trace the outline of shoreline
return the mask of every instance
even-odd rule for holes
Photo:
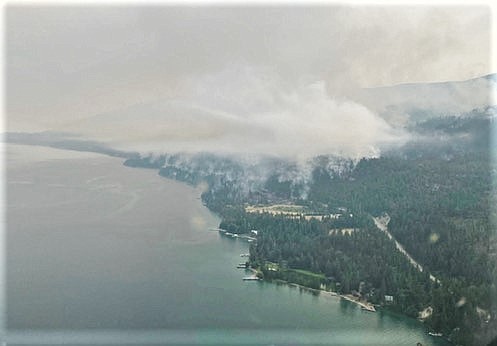
[[[260,281],[271,283],[284,284],[291,287],[297,287],[304,290],[321,295],[323,294],[327,296],[336,297],[346,300],[350,302],[358,305],[362,308],[368,311],[373,312],[377,312],[374,305],[368,302],[360,301],[353,296],[349,294],[340,294],[336,292],[332,291],[328,291],[320,289],[316,289],[304,286],[299,284],[286,281],[282,280],[267,280],[263,279]],[[247,268],[250,270],[256,275],[256,269],[252,268]]]
[[[357,304],[367,311],[376,312],[375,306],[372,304],[366,301],[364,301],[356,300],[355,297],[349,294],[345,295],[340,295],[340,297],[351,302],[353,302]]]
[[[279,283],[283,283],[289,286],[298,287],[307,291],[314,293],[318,293],[319,295],[323,294],[323,297],[334,297],[332,296],[343,298],[341,299],[347,300],[358,305],[362,307],[368,306],[363,302],[353,299],[356,297],[347,297],[347,295],[341,295],[336,292],[317,289],[315,289],[297,284],[280,280],[278,280]],[[169,178],[165,176],[164,178],[184,184],[189,185],[189,184],[183,181]],[[208,207],[204,203],[204,207],[212,213],[216,215],[219,215]],[[113,158],[120,159],[109,155],[104,153],[100,153],[96,152],[95,154],[101,154],[107,157]],[[49,147],[50,149],[59,150],[72,150],[70,149],[65,149],[59,148]],[[275,284],[276,280],[260,280]],[[407,316],[401,313],[396,313],[400,316],[405,317]],[[130,168],[143,168],[148,169],[145,167],[133,167],[127,166]],[[255,273],[257,271],[254,269],[250,269]],[[211,229],[214,230],[219,231],[219,229]],[[18,145],[17,142],[13,144]]]

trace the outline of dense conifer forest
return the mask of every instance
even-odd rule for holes
[[[133,158],[126,161],[126,165],[159,168],[161,175],[194,184],[204,183],[208,187],[202,196],[204,203],[222,217],[221,228],[233,233],[249,233],[257,230],[257,240],[250,246],[250,263],[265,279],[292,282],[313,288],[329,290],[344,294],[353,294],[380,307],[422,319],[429,331],[441,333],[457,345],[480,345],[488,343],[497,328],[496,250],[495,219],[492,196],[492,176],[495,171],[491,158],[491,134],[492,118],[487,111],[464,115],[434,118],[410,126],[412,139],[400,149],[391,150],[376,158],[364,158],[358,161],[323,156],[314,159],[310,178],[306,180],[285,179],[285,163],[272,163],[272,167],[280,167],[279,173],[269,174],[261,181],[248,179],[243,165],[232,160],[215,158],[206,154],[186,163],[179,155]],[[394,242],[374,225],[373,217],[389,215],[388,231],[425,270],[419,271],[396,247]],[[247,205],[265,206],[279,204],[302,206],[302,214],[247,212]]]

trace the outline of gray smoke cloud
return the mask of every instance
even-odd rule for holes
[[[245,66],[233,66],[216,74],[196,78],[187,96],[159,102],[142,104],[82,121],[77,124],[78,130],[88,136],[107,139],[116,145],[127,145],[140,151],[184,152],[207,151],[252,154],[263,153],[279,156],[303,158],[323,154],[357,157],[378,155],[380,147],[401,143],[407,139],[407,135],[399,130],[395,130],[377,115],[361,105],[344,99],[334,99],[327,94],[325,81],[307,82],[290,86],[284,84],[277,74],[267,69],[262,70]]]
[[[298,157],[326,154],[349,156],[375,156],[383,148],[403,143],[409,137],[390,120],[403,114],[402,106],[385,118],[386,106],[377,97],[363,94],[364,88],[411,82],[462,80],[490,73],[490,9],[482,6],[449,7],[423,6],[280,6],[240,7],[214,6],[8,6],[6,10],[6,27],[7,126],[9,131],[62,131],[76,133],[117,146],[146,151],[208,151],[238,153],[259,153]],[[391,95],[390,103],[396,104],[401,100]]]

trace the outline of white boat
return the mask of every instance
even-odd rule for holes
[[[440,337],[444,335],[442,333],[438,333],[431,332],[427,333],[431,336],[433,336]]]

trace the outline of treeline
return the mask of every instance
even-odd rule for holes
[[[362,159],[347,176],[332,176],[324,170],[316,169],[308,200],[332,206],[342,205],[358,213],[368,213],[376,215],[386,211],[391,217],[389,230],[414,258],[443,281],[443,285],[429,292],[433,315],[426,321],[430,327],[447,335],[458,333],[452,339],[465,345],[480,345],[486,343],[493,327],[495,337],[497,311],[496,306],[497,300],[495,281],[497,277],[496,254],[495,211],[492,201],[492,172],[489,136],[492,123],[489,117],[463,118],[450,117],[431,120],[419,127],[438,133],[461,135],[459,141],[442,137],[442,142],[430,147],[407,145],[405,151],[375,159]]]
[[[339,291],[348,293],[362,282],[368,287],[369,301],[384,304],[384,292],[395,297],[389,308],[413,316],[429,305],[434,311],[425,321],[428,328],[450,337],[456,343],[467,345],[484,345],[496,331],[497,299],[495,283],[497,272],[495,263],[496,247],[495,227],[492,221],[492,162],[490,158],[489,132],[491,128],[491,118],[479,116],[472,118],[450,117],[435,119],[419,125],[418,130],[438,135],[441,142],[428,145],[409,144],[402,150],[376,159],[361,159],[353,169],[335,173],[323,166],[315,167],[307,198],[298,202],[312,209],[318,206],[328,212],[336,212],[337,208],[347,209],[356,216],[377,215],[386,212],[391,216],[389,230],[411,255],[423,265],[426,271],[423,275],[413,269],[386,238],[369,225],[363,226],[364,231],[345,234],[326,235],[326,220],[320,227],[317,221],[292,220],[282,217],[260,216],[263,230],[251,250],[254,260],[260,264],[265,260],[324,274],[340,283]],[[228,217],[230,225],[237,225],[236,218],[243,220],[255,218],[240,212],[234,218]],[[442,285],[436,285],[428,279],[428,271],[440,278]],[[268,270],[267,274],[284,279],[284,274]],[[284,182],[278,181],[277,190],[285,187]],[[251,224],[255,221],[242,221]]]
[[[220,227],[236,234],[258,229],[257,242],[250,246],[251,262],[262,269],[266,277],[291,281],[309,280],[306,284],[314,288],[318,283],[343,293],[359,291],[370,301],[414,317],[423,309],[431,306],[432,314],[424,320],[428,328],[448,336],[456,343],[466,345],[484,345],[497,329],[497,291],[495,287],[497,246],[494,223],[495,213],[492,202],[492,161],[490,155],[490,132],[493,119],[484,113],[463,117],[443,117],[431,119],[410,129],[424,138],[406,144],[401,150],[392,151],[379,158],[361,160],[355,163],[344,160],[335,165],[328,156],[314,159],[311,180],[304,182],[291,180],[284,172],[292,167],[278,163],[278,170],[254,184],[255,171],[244,175],[244,167],[230,161],[216,161],[207,157],[183,165],[180,157],[149,158],[140,163],[136,158],[127,163],[160,168],[161,175],[194,184],[207,183],[209,188],[201,195],[204,203],[223,217]],[[282,202],[300,204],[313,211],[325,214],[342,213],[339,219],[325,218],[321,221],[266,214],[249,214],[244,211],[245,204],[273,204]],[[387,212],[390,216],[389,230],[414,258],[424,266],[425,272],[421,273],[412,266],[389,239],[372,224],[371,217]],[[429,271],[442,281],[440,285],[429,280]],[[319,275],[313,277],[294,270],[310,271]],[[275,263],[278,269],[267,267],[266,263]],[[344,228],[353,228],[350,232],[335,231]],[[385,296],[393,296],[393,302],[385,301]]]
[[[396,297],[390,308],[404,312],[413,317],[417,317],[421,307],[428,301],[419,298],[427,297],[432,285],[426,273],[421,273],[410,264],[403,254],[399,252],[385,234],[376,228],[370,219],[359,219],[353,228],[341,229],[336,227],[336,220],[326,220],[322,222],[316,220],[292,219],[282,216],[274,217],[267,215],[247,215],[248,218],[259,219],[260,226],[256,243],[251,246],[251,263],[258,267],[264,267],[265,261],[278,263],[279,267],[285,267],[308,270],[315,273],[323,274],[327,281],[321,283],[340,293],[351,293],[354,289],[367,297],[369,301],[379,304],[385,303],[385,294]]]
[[[494,333],[493,326],[490,322],[496,315],[490,308],[497,298],[495,285],[482,282],[476,284],[464,279],[458,279],[445,276],[440,277],[440,284],[430,279],[428,271],[420,272],[396,249],[395,244],[373,225],[370,218],[358,218],[358,222],[348,229],[335,228],[337,220],[328,219],[321,222],[314,220],[308,221],[303,218],[293,219],[283,216],[274,216],[267,214],[247,214],[242,220],[249,227],[255,227],[258,231],[257,242],[250,246],[250,260],[252,265],[262,270],[264,278],[282,280],[316,288],[324,286],[339,293],[349,294],[355,291],[370,302],[381,305],[391,310],[416,318],[423,309],[431,307],[433,312],[424,320],[428,330],[440,332],[457,344],[470,345],[480,345]],[[322,278],[300,275],[291,269],[304,269],[323,276]],[[385,296],[391,296],[393,301],[387,301]]]
[[[470,156],[464,155],[450,160],[435,160],[415,159],[408,160],[388,157],[361,160],[349,177],[333,178],[320,171],[315,171],[316,181],[311,185],[309,199],[331,205],[342,205],[358,213],[370,213],[374,215],[386,212],[391,216],[390,230],[397,240],[404,244],[409,253],[434,272],[452,277],[463,277],[472,280],[490,282],[492,268],[488,268],[492,230],[490,220],[491,177],[488,156]]]

